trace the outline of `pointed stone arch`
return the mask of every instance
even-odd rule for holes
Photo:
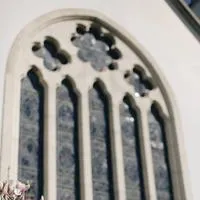
[[[47,165],[44,178],[44,194],[46,199],[51,200],[56,200],[56,163],[54,159],[56,155],[55,140],[56,142],[56,119],[55,115],[56,105],[56,89],[65,76],[69,76],[73,79],[80,94],[80,107],[81,111],[80,118],[80,157],[84,158],[80,164],[80,180],[82,185],[80,191],[83,200],[92,200],[92,177],[90,135],[89,120],[88,92],[96,78],[102,81],[111,97],[112,110],[111,115],[112,119],[113,145],[112,151],[115,156],[114,163],[114,193],[115,199],[122,200],[126,199],[124,174],[123,169],[123,162],[121,134],[119,122],[119,105],[125,94],[129,94],[134,101],[139,113],[141,132],[144,135],[142,145],[143,163],[148,164],[141,169],[144,170],[145,190],[145,196],[147,200],[157,200],[156,191],[153,175],[152,159],[147,155],[150,151],[150,145],[147,118],[147,113],[153,101],[158,102],[162,111],[167,119],[168,127],[168,140],[169,158],[172,176],[173,198],[176,200],[188,200],[186,173],[184,166],[186,165],[183,155],[183,149],[181,129],[174,98],[169,86],[156,63],[152,58],[130,34],[116,23],[95,11],[78,9],[63,9],[45,15],[32,22],[23,29],[16,38],[8,58],[5,77],[3,120],[2,123],[1,146],[0,175],[1,179],[17,179],[18,175],[17,170],[17,163],[19,132],[18,128],[19,124],[19,112],[20,84],[21,78],[33,65],[37,67],[42,76],[45,83],[45,128],[44,132],[45,138],[45,156],[44,161]],[[135,65],[141,66],[143,76],[153,78],[155,88],[148,92],[147,95],[136,96],[134,86],[134,76],[125,80],[124,77],[127,71],[132,73]],[[48,36],[55,38],[59,45],[59,49],[53,48],[47,52],[43,49],[44,39]],[[87,48],[79,41],[83,40],[96,41]],[[45,67],[43,59],[50,60],[53,68]],[[36,56],[33,51],[41,50],[46,57]],[[67,52],[70,62],[66,62],[63,52]],[[40,42],[40,46],[33,47],[37,42]],[[92,54],[92,57],[88,57],[87,53]],[[7,146],[12,147],[7,150]],[[51,137],[48,135],[51,131]]]

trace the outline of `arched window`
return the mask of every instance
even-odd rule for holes
[[[175,107],[167,84],[156,65],[149,56],[132,37],[124,30],[113,22],[94,12],[83,10],[61,10],[46,15],[27,26],[18,36],[10,54],[6,71],[4,109],[2,138],[1,143],[0,178],[4,180],[8,178],[23,181],[30,181],[31,189],[28,194],[28,199],[39,199],[42,194],[48,200],[138,200],[184,200],[188,199],[185,181],[184,169],[182,165],[180,135]]]

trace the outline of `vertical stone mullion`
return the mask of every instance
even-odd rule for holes
[[[44,134],[44,193],[45,199],[52,200],[56,200],[56,186],[57,182],[56,173],[56,84],[52,83],[53,84],[49,83],[47,87],[45,89],[45,108],[44,123],[45,127]]]
[[[137,107],[139,107],[139,124],[140,140],[141,152],[143,176],[144,180],[145,194],[146,200],[157,200],[155,182],[154,170],[153,163],[151,146],[149,129],[148,122],[148,103],[145,102],[147,101],[141,101],[141,104]]]
[[[89,105],[88,90],[86,89],[82,89],[80,93],[80,98],[79,103],[80,101],[80,108],[79,106],[80,111],[79,122],[79,127],[80,131],[79,142],[80,148],[79,146],[80,152],[79,150],[80,154],[79,156],[80,160],[80,164],[81,186],[81,199],[84,200],[92,200],[93,198],[93,194],[92,187],[93,189],[92,182],[92,175],[91,156],[91,145],[90,130],[89,123],[90,125],[89,116]]]
[[[10,154],[11,161],[8,169],[7,170],[7,178],[13,177],[12,178],[13,180],[17,180],[18,178],[18,165],[19,141],[19,136],[20,118],[20,93],[21,95],[20,88],[20,78],[16,78],[14,82],[14,88],[12,92],[14,93],[14,97],[15,101],[14,100],[14,104],[15,105],[9,106],[13,108],[12,116],[13,122],[14,120],[12,131],[12,137],[11,156]],[[5,155],[7,155],[6,153]],[[9,156],[8,157],[9,159]]]
[[[122,139],[120,122],[119,103],[118,101],[116,102],[113,100],[112,104],[110,105],[112,108],[110,111],[111,120],[109,121],[113,124],[110,124],[111,128],[111,134],[112,154],[113,164],[114,182],[114,187],[116,200],[126,200],[125,182],[124,167],[123,158]]]

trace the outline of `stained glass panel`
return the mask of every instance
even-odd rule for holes
[[[165,134],[164,125],[163,121],[155,105],[152,105],[151,111],[150,111],[148,116],[149,120],[149,124],[151,143],[152,150],[154,169],[155,177],[157,193],[157,199],[160,200],[173,200],[172,188],[170,176],[170,171],[168,163],[168,158]]]
[[[90,116],[91,143],[92,159],[92,170],[93,192],[93,200],[110,200],[114,199],[113,195],[112,170],[110,148],[111,148],[110,141],[109,121],[108,103],[107,99],[105,95],[102,91],[99,85],[96,82],[93,89],[90,90],[89,94]]]
[[[90,62],[93,69],[100,72],[106,70],[107,66],[109,70],[114,70],[118,68],[118,66],[116,60],[120,59],[122,57],[122,53],[121,52],[116,46],[115,40],[114,36],[110,33],[106,33],[102,31],[101,27],[97,24],[92,23],[94,24],[91,24],[87,32],[87,27],[83,24],[78,24],[76,29],[76,33],[72,36],[71,40],[74,46],[75,46],[79,49],[77,55],[82,62]]]
[[[131,85],[133,86],[134,90],[135,97],[144,96],[148,95],[148,94],[154,87],[152,81],[148,76],[148,79],[145,73],[141,67],[142,66],[136,65],[135,65],[133,69],[133,71],[129,71],[129,70],[125,72],[124,77],[127,82]]]
[[[144,200],[143,191],[143,187],[141,170],[140,159],[140,149],[139,147],[137,122],[136,113],[131,107],[129,101],[125,98],[123,103],[120,106],[120,118],[121,126],[122,138],[123,150],[124,168],[125,176],[126,192],[127,200]]]
[[[78,129],[77,122],[77,97],[72,89],[72,87],[69,81],[64,81],[62,85],[57,89],[57,196],[58,200],[79,200],[79,176],[78,155],[78,132],[77,127]]]
[[[18,170],[18,179],[25,182],[30,180],[31,185],[31,189],[29,190],[27,198],[30,199],[40,199],[40,197],[43,193],[43,101],[43,89],[39,82],[38,77],[31,71],[29,71],[28,76],[21,80],[21,92],[20,115],[20,125],[19,148],[19,152],[18,163],[19,161]]]

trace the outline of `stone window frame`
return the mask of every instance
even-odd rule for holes
[[[33,62],[33,56],[31,51],[23,55],[23,48],[31,48],[33,40],[39,31],[43,31],[52,25],[70,20],[79,20],[92,21],[100,24],[113,33],[129,47],[135,53],[136,59],[143,67],[148,77],[152,76],[159,88],[154,90],[146,97],[140,97],[134,98],[134,103],[139,112],[141,132],[140,141],[141,145],[142,161],[144,165],[143,171],[146,200],[157,200],[156,193],[150,144],[147,117],[147,109],[153,100],[159,102],[168,132],[167,137],[167,143],[169,151],[169,159],[175,200],[190,200],[188,188],[186,161],[184,151],[183,138],[178,113],[171,89],[165,78],[162,74],[157,64],[150,55],[139,43],[132,35],[114,22],[96,11],[81,9],[65,9],[52,12],[40,17],[25,27],[18,35],[14,43],[8,58],[5,75],[4,98],[2,124],[0,159],[0,179],[5,181],[8,177],[11,179],[16,180],[18,176],[18,155],[20,96],[20,81],[26,74],[33,64],[39,68],[39,77],[44,86],[46,98],[45,103],[46,108],[45,115],[45,124],[44,139],[46,144],[44,155],[45,159],[44,194],[45,199],[52,200],[56,200],[56,162],[52,157],[56,158],[56,150],[55,146],[56,140],[56,88],[61,84],[61,80],[67,75],[74,80],[79,79],[78,83],[74,84],[80,95],[84,95],[80,102],[81,116],[81,120],[80,144],[81,158],[87,158],[91,161],[90,137],[89,124],[88,93],[88,88],[92,87],[95,77],[103,81],[106,85],[108,91],[112,91],[112,84],[109,80],[109,73],[114,73],[117,78],[121,72],[110,72],[98,75],[94,70],[88,70],[88,79],[86,82],[76,71],[79,61],[75,59],[75,69],[71,68],[63,68],[57,73],[51,72],[41,67],[41,59],[35,58]],[[113,128],[115,133],[112,137],[113,149],[112,149],[115,159],[114,182],[114,189],[117,200],[126,200],[124,175],[123,168],[122,145],[120,133],[118,108],[119,103],[124,95],[124,91],[118,91],[118,98],[113,98]],[[92,174],[91,163],[84,159],[81,159],[80,178],[81,178],[81,199],[86,200],[92,200]],[[126,92],[132,92],[132,86]],[[48,134],[48,130],[51,130],[51,138]],[[64,46],[70,52],[70,50],[66,44]],[[65,30],[65,28],[60,26],[60,30]],[[87,62],[81,66],[88,66]],[[60,40],[64,40],[60,34]],[[124,88],[124,83],[121,83]]]

